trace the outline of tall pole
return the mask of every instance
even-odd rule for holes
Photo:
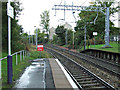
[[[9,15],[8,18],[8,55],[11,55],[11,19]],[[10,1],[7,3],[10,4]]]
[[[2,24],[1,26],[2,20],[0,20],[0,42],[2,42]],[[0,90],[2,89],[2,83],[1,72],[2,68],[1,70],[1,60],[0,62]],[[1,46],[2,43],[0,43],[0,59],[2,56],[2,46],[1,48],[2,44]],[[2,8],[0,8],[0,13],[2,12]],[[0,14],[0,19],[2,19],[2,15]],[[2,7],[2,4],[0,2],[0,7]]]
[[[12,78],[13,74],[12,67],[12,61],[11,48],[11,19],[9,15],[8,16],[8,50],[7,63],[7,78],[8,84],[12,84]],[[10,0],[8,0],[7,9],[11,8],[10,7]],[[9,6],[9,7],[8,8],[8,6]],[[9,11],[9,10],[8,9],[8,11]]]
[[[109,30],[110,32],[109,27],[109,6],[108,8],[107,6],[106,11],[105,24],[105,46],[103,47],[110,47],[109,42]]]
[[[66,30],[66,47],[67,45],[67,36],[68,30]]]
[[[37,28],[36,30],[36,50],[37,48]]]
[[[30,30],[29,32],[29,45],[30,43]]]
[[[32,36],[32,45],[33,43],[33,34]]]
[[[94,49],[95,47],[95,34],[94,36]]]
[[[85,33],[84,40],[84,51],[86,48],[86,25],[85,23],[84,32]]]
[[[65,20],[65,8],[66,2],[64,0],[64,22]]]
[[[73,32],[73,50],[74,48],[74,30]]]

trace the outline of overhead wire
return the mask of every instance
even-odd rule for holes
[[[87,0],[80,5],[81,6],[86,3]]]

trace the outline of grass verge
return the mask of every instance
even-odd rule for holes
[[[96,49],[105,51],[114,52],[120,53],[120,49],[119,51],[120,47],[119,49],[120,45],[120,44],[116,42],[110,42],[110,44],[112,48],[101,48],[106,44],[95,45],[95,48],[94,45],[93,45],[88,46],[90,47],[86,46],[86,49]],[[84,46],[82,49],[78,50],[79,51],[84,50]]]
[[[110,44],[112,48],[101,48],[106,44],[96,45],[95,44],[95,48],[93,44],[92,46],[91,44],[90,48],[94,48],[96,49],[105,51],[114,52],[120,53],[120,52],[119,48],[120,44],[119,44],[115,42],[110,42]]]

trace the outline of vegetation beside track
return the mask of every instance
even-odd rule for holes
[[[119,48],[120,44],[116,42],[110,42],[110,44],[112,48],[102,48],[104,45],[105,44],[95,45],[95,48],[94,45],[90,45],[89,49],[90,48],[99,49],[100,50],[107,51],[120,53],[120,52]],[[87,48],[88,48],[88,47],[87,46]]]
[[[103,44],[95,45],[95,48],[94,45],[89,45],[89,46],[90,47],[86,46],[86,49],[96,49],[105,51],[114,52],[120,53],[120,43],[116,42],[110,42],[110,44],[112,48],[101,48],[106,44]],[[77,49],[75,50],[80,51],[84,50],[84,48],[84,47]],[[68,47],[65,45],[63,45],[63,47]]]

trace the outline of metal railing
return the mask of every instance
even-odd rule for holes
[[[22,50],[17,52],[13,54],[12,55],[12,56],[16,55],[16,63],[17,61],[17,56],[20,52],[20,61],[22,61],[22,51],[23,53],[23,59],[24,61],[24,57],[27,55],[25,50]],[[1,61],[8,58],[6,57],[8,56],[5,57],[1,59],[0,60]],[[16,64],[17,66],[17,63]]]
[[[26,50],[22,50],[20,51],[19,51],[15,53],[14,53],[10,56],[17,56],[12,60],[15,60],[15,65],[18,65],[18,60],[21,60],[20,61],[20,62],[25,59],[25,56],[27,56],[27,51]],[[0,62],[7,59],[8,57],[7,56],[1,59],[0,58]],[[0,72],[2,73],[2,65],[0,68]],[[2,80],[2,77],[0,73],[0,80]],[[18,53],[19,55],[20,58],[18,59]],[[4,71],[5,73],[7,72],[5,71]],[[7,62],[7,61],[6,60],[6,62]],[[1,62],[1,64],[2,64],[2,63]],[[4,66],[5,66],[5,65],[4,64]],[[6,66],[7,66],[7,65],[6,64]],[[6,76],[6,78],[7,78],[7,77]]]

